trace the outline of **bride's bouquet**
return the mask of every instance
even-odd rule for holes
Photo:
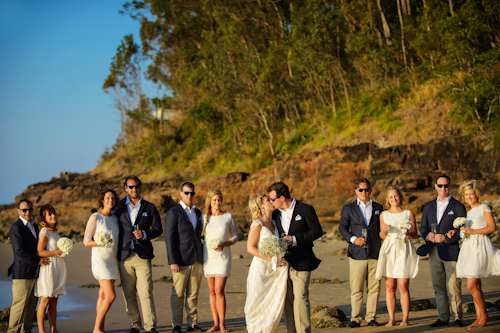
[[[259,252],[263,257],[267,257],[271,256],[272,260],[273,270],[276,270],[278,260],[284,257],[287,252],[288,246],[287,242],[281,238],[274,236],[269,236],[264,238],[259,246]]]
[[[460,228],[466,225],[468,220],[464,217],[458,217],[454,220],[453,225],[454,228],[459,230],[460,232]],[[469,236],[466,234],[464,234],[464,238],[466,238]]]
[[[111,232],[100,232],[96,234],[95,233],[94,240],[98,246],[105,246],[112,245],[113,243],[113,236]]]
[[[402,240],[406,243],[407,240],[405,234],[412,230],[412,225],[411,221],[407,219],[402,219],[398,224],[398,228],[401,232],[401,236]]]
[[[221,244],[221,240],[217,239],[212,239],[208,244],[208,249],[213,250],[215,251],[220,245]],[[220,253],[222,259],[225,259],[224,251]]]
[[[73,247],[73,241],[69,238],[65,237],[61,237],[57,242],[57,247],[63,251],[63,255],[62,253],[61,257],[67,256],[72,249]]]

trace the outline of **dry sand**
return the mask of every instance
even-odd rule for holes
[[[78,288],[84,284],[96,283],[90,268],[90,250],[79,243],[65,260],[68,272],[67,289],[68,295],[60,297],[58,328],[60,333],[92,332],[95,316],[95,303],[97,299],[98,289]],[[316,241],[314,251],[323,262],[312,274],[312,278],[339,278],[341,284],[310,284],[310,298],[312,307],[320,305],[337,306],[342,309],[349,319],[350,313],[350,303],[348,278],[349,273],[347,256],[332,256],[331,253],[348,245],[344,242]],[[232,277],[228,279],[226,288],[227,306],[227,328],[233,332],[246,332],[243,308],[246,295],[246,277],[252,257],[246,252],[246,241],[239,241],[232,249],[232,255],[241,254],[244,258],[232,260]],[[397,326],[393,328],[379,327],[368,327],[364,321],[361,328],[351,329],[345,328],[333,329],[312,329],[315,333],[336,331],[341,332],[351,331],[362,332],[383,332],[395,330],[399,332],[425,332],[430,331],[443,332],[468,331],[468,327],[460,328],[450,327],[435,329],[427,326],[436,320],[437,313],[435,309],[422,311],[410,313],[410,326],[404,328]],[[159,332],[171,332],[171,318],[169,298],[171,291],[171,283],[154,283],[154,290]],[[421,260],[419,275],[409,283],[412,299],[429,299],[435,306],[435,299],[432,287],[427,260]],[[106,318],[106,327],[109,332],[127,332],[129,326],[121,290],[117,287],[117,298]],[[11,245],[0,243],[0,280],[2,287],[0,301],[2,308],[10,305],[12,298],[8,288],[10,281],[6,274],[13,257]],[[165,243],[157,240],[154,244],[156,258],[153,259],[153,279],[172,275],[167,264]],[[199,300],[199,325],[207,330],[212,324],[207,285],[203,278]],[[486,301],[493,302],[500,299],[500,277],[483,278],[483,289]],[[487,327],[471,329],[480,332],[500,332],[500,312],[492,312]],[[466,280],[462,282],[463,304],[472,302],[472,298],[466,287]],[[382,282],[380,302],[380,307],[385,307],[385,288]],[[470,324],[475,318],[475,314],[465,314],[463,323]],[[383,325],[388,321],[388,313],[381,313],[377,319]],[[285,332],[284,317],[276,332]],[[397,325],[403,319],[401,312],[396,312]],[[38,332],[36,326],[32,332]]]

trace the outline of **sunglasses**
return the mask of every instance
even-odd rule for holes
[[[190,196],[195,196],[195,192],[191,192],[183,191],[183,193],[187,196],[192,195]]]
[[[33,212],[33,208],[29,208],[25,209],[19,209],[24,213],[25,213],[29,211],[29,212]]]
[[[369,188],[364,188],[366,189],[362,188],[358,188],[357,191],[361,193],[365,192],[369,192],[372,190]]]
[[[132,185],[127,185],[128,188],[131,189],[131,190],[135,188],[138,189],[140,188],[140,185],[134,185],[136,186]]]
[[[440,188],[442,188],[444,185],[444,188],[449,188],[450,185],[448,184],[435,184]]]
[[[275,202],[275,200],[279,199],[277,198],[270,198],[269,196],[269,201],[271,202]]]

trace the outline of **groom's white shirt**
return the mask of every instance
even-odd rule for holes
[[[286,235],[288,235],[290,227],[292,220],[294,209],[296,204],[296,200],[297,199],[293,198],[292,203],[289,208],[285,209],[287,210],[279,209],[279,210],[281,214],[281,224],[284,231]],[[292,247],[293,246],[297,246],[297,244],[296,237],[292,235],[293,241]]]

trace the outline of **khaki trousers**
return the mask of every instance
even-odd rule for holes
[[[364,285],[367,284],[367,295],[365,320],[369,322],[372,320],[376,320],[378,309],[380,290],[380,280],[376,280],[376,270],[378,261],[375,259],[357,260],[349,258],[350,281],[351,297],[351,320],[361,324],[363,313],[363,297]]]
[[[138,295],[141,304],[144,327],[145,331],[149,331],[153,328],[156,328],[156,315],[153,294],[153,286],[151,260],[140,258],[136,253],[131,251],[128,257],[124,260],[119,260],[119,267],[123,296],[125,301],[126,309],[129,318],[130,326],[134,328],[140,329],[142,324],[137,297]]]
[[[187,266],[179,266],[180,271],[173,274],[173,284],[171,297],[170,299],[172,315],[172,320],[173,326],[182,326],[183,320],[183,308],[185,305],[187,322],[188,327],[191,327],[197,324],[198,316],[197,309],[198,295],[201,283],[202,273],[202,264],[197,260],[193,265]]]
[[[442,321],[448,322],[450,318],[450,306],[455,320],[462,320],[462,308],[461,285],[461,279],[456,279],[456,261],[444,261],[440,259],[436,246],[433,246],[429,255],[429,265],[433,287],[435,292],[438,314],[438,318]]]
[[[22,333],[31,331],[33,327],[33,321],[38,300],[38,298],[34,296],[34,286],[37,279],[13,279],[12,291],[13,297],[13,302],[11,308],[9,320],[8,333]]]
[[[310,313],[309,290],[308,290],[311,273],[310,271],[297,271],[292,267],[290,266],[289,271],[284,311],[285,315],[287,333],[306,332],[311,333],[310,317]]]

